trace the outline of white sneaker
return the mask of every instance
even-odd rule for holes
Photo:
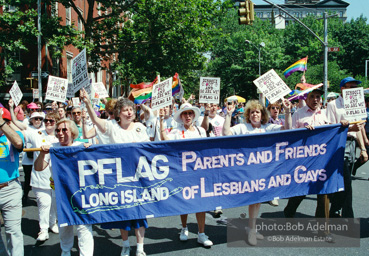
[[[197,242],[205,246],[205,247],[209,247],[213,245],[213,243],[210,239],[209,241],[208,235],[207,237],[203,232],[202,234],[198,234],[198,237]]]
[[[256,234],[256,239],[259,240],[263,240],[264,238],[264,236],[262,234],[255,230]],[[248,227],[245,228],[247,233],[251,233],[250,232],[251,229]]]
[[[130,247],[124,247],[124,245],[121,252],[121,256],[129,256],[130,254]]]
[[[50,231],[56,234],[59,234],[59,229],[57,224],[52,225],[49,229],[52,230]]]
[[[189,235],[188,230],[188,228],[186,227],[187,228],[182,228],[180,234],[179,239],[180,237],[180,241],[187,241],[188,239],[188,233]]]
[[[49,235],[47,230],[41,230],[38,234],[37,241],[38,241],[42,242],[47,240],[49,239]]]
[[[138,250],[136,253],[136,256],[146,256],[146,253],[142,251],[139,252]]]
[[[257,243],[256,230],[254,229],[249,229],[248,232],[248,243],[253,246],[257,245]]]
[[[268,202],[271,206],[275,206],[273,207],[279,206],[279,203],[277,199],[274,199]]]

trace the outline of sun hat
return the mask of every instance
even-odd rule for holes
[[[37,104],[33,102],[27,105],[28,110],[29,109],[39,109],[39,105],[38,107]]]
[[[35,113],[32,113],[29,119],[31,120],[32,119],[36,117],[42,117],[40,118],[44,119],[44,117],[41,113],[37,112],[33,112]]]
[[[352,77],[347,77],[343,79],[342,79],[340,83],[340,88],[344,86],[346,83],[351,82],[356,82],[357,84],[361,84],[362,82],[358,80],[356,80]]]
[[[9,111],[5,108],[4,107],[0,107],[0,111],[1,109],[0,113],[2,110],[2,117],[3,119],[7,119],[7,120],[11,121],[11,115]]]
[[[193,122],[197,121],[201,113],[199,108],[195,107],[188,103],[183,103],[185,104],[182,104],[179,110],[175,113],[173,117],[175,121],[182,124],[183,122],[180,116],[181,116],[182,112],[189,110],[190,110],[194,111],[195,115]]]

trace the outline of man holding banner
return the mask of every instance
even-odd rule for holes
[[[19,176],[19,153],[23,150],[24,140],[23,135],[19,132],[15,132],[10,126],[11,116],[8,110],[2,107],[0,109],[0,163],[1,161],[0,170],[0,209],[3,217],[4,223],[7,247],[7,254],[15,256],[24,255],[23,236],[21,228],[22,208],[22,204],[21,200],[22,196],[22,189],[18,178]]]
[[[345,149],[344,164],[343,170],[345,190],[332,195],[331,200],[330,217],[336,217],[341,216],[345,218],[353,218],[354,214],[352,204],[352,196],[351,175],[356,156],[356,141],[361,149],[360,157],[364,163],[367,161],[368,157],[363,140],[362,134],[362,130],[364,127],[364,122],[360,122],[349,126]],[[328,121],[333,124],[341,122],[349,125],[349,122],[347,121],[350,117],[346,115],[343,98],[342,98],[341,94],[337,99],[328,103],[326,113],[327,113]],[[347,77],[342,80],[340,84],[341,92],[347,89],[357,88],[361,81],[355,79],[351,77]],[[342,214],[338,213],[342,210]]]

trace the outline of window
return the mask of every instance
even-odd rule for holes
[[[98,16],[101,16],[101,3],[98,3],[97,9],[98,11]]]
[[[78,15],[78,25],[77,23],[78,27],[77,29],[80,31],[83,31],[83,23],[80,17]],[[78,9],[82,16],[83,16],[83,12],[82,9],[78,8]]]
[[[69,52],[66,53],[67,57],[67,75],[68,83],[72,83],[73,82],[72,75],[72,65],[73,53]]]
[[[9,12],[16,12],[17,10],[18,9],[14,6],[10,5],[5,5],[4,7],[4,11]]]
[[[58,2],[55,2],[51,3],[51,16],[56,17],[58,17]]]
[[[69,25],[71,25],[71,7],[67,7],[69,8],[66,8],[66,23],[67,27]]]
[[[341,11],[340,10],[339,17],[343,17],[344,15],[343,16],[343,11]]]

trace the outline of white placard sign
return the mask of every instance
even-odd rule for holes
[[[66,97],[70,99],[74,97],[75,95],[74,91],[73,90],[73,83],[68,83],[68,88]]]
[[[368,118],[367,117],[364,94],[363,87],[357,87],[359,88],[355,88],[342,90],[342,94],[344,103],[345,113],[345,119],[349,120],[350,121],[357,121]]]
[[[97,98],[93,98],[91,99],[91,103],[95,109],[96,105],[99,105],[100,100]]]
[[[48,80],[46,95],[45,99],[48,100],[59,102],[65,102],[68,86],[68,80],[63,78],[52,76],[49,75]]]
[[[103,83],[101,82],[97,82],[99,83],[93,83],[93,85],[95,92],[95,99],[97,95],[99,99],[104,98],[108,98],[109,96],[107,91]]]
[[[72,101],[74,108],[76,106],[80,106],[81,104],[80,99],[78,97],[74,97],[73,96]]]
[[[291,90],[288,86],[278,75],[274,70],[275,69],[271,69],[271,70],[261,76],[253,81],[253,82],[257,87],[264,95],[268,100],[270,103],[274,103],[280,99],[284,98],[283,97],[291,92]]]
[[[83,87],[86,91],[90,97],[92,100],[92,98],[96,98],[95,95],[94,91],[95,91],[93,86],[92,85],[92,79],[89,79],[89,83],[87,84]]]
[[[152,105],[152,110],[158,110],[166,106],[170,106],[172,103],[172,77],[160,83],[154,84],[152,92],[152,101],[151,99]]]
[[[38,99],[39,97],[39,89],[33,89],[33,99]]]
[[[210,103],[219,104],[220,94],[220,78],[204,77],[200,77],[199,98],[199,103]]]
[[[81,88],[85,88],[90,82],[89,78],[88,77],[88,73],[86,55],[86,49],[84,49],[74,58],[72,60],[72,69],[73,89],[73,93],[75,93],[81,89]]]
[[[18,106],[23,96],[23,94],[19,87],[17,83],[17,81],[14,81],[13,85],[9,92],[10,95],[13,100],[15,106]]]

